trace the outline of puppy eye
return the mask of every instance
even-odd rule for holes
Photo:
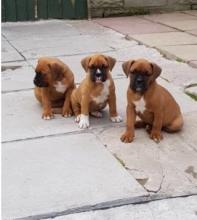
[[[88,68],[93,69],[97,68],[96,67],[95,65],[92,65]]]
[[[108,65],[104,65],[104,64],[100,67],[103,69],[107,69],[108,67]]]

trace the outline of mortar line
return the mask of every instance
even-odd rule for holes
[[[80,213],[92,211],[104,210],[108,209],[115,208],[127,205],[135,205],[146,204],[150,202],[176,198],[183,198],[187,197],[196,196],[197,194],[197,193],[193,193],[189,195],[188,194],[178,195],[161,195],[163,194],[155,195],[143,196],[139,196],[128,198],[115,200],[106,202],[98,203],[94,205],[89,205],[73,208],[68,209],[63,211],[46,213],[18,218],[15,218],[15,220],[38,220],[45,219],[54,218],[71,214],[75,214]]]
[[[84,134],[89,133],[90,135],[90,133],[94,135],[96,138],[96,134],[94,132],[95,130],[100,129],[105,129],[113,127],[118,127],[115,125],[107,124],[102,127],[99,127],[95,128],[97,127],[91,128],[91,127],[88,129],[84,129],[68,132],[59,133],[55,134],[51,134],[39,136],[30,137],[17,139],[9,140],[0,142],[3,144],[18,142],[23,141],[35,140],[44,138],[48,138],[62,136],[66,135],[64,136],[75,134]],[[119,127],[123,127],[124,125],[122,122],[121,126],[119,123]]]
[[[89,133],[91,133],[86,130],[78,130],[76,131],[66,132],[62,133],[52,134],[45,135],[32,137],[23,138],[19,139],[15,139],[6,141],[3,141],[0,143],[4,144],[16,142],[27,141],[31,140],[35,140],[45,138],[57,137],[67,135],[78,134]]]
[[[4,36],[4,37],[11,46],[17,51],[24,60],[22,61],[26,61],[26,57],[12,44],[3,33],[2,36]]]

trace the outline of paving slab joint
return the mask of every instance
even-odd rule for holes
[[[32,216],[28,216],[20,218],[15,218],[15,220],[37,220],[54,218],[67,215],[79,213],[92,211],[101,210],[119,207],[127,205],[131,205],[144,204],[154,201],[164,200],[168,199],[177,198],[183,198],[197,195],[197,191],[196,193],[187,194],[179,195],[174,195],[155,194],[151,195],[134,197],[105,202],[93,205],[89,205],[80,207],[73,208],[62,211],[56,212],[46,213]]]
[[[5,39],[10,45],[10,46],[16,50],[19,55],[20,53],[20,55],[24,60],[22,61],[26,61],[26,57],[12,44],[6,37],[3,33],[2,35]],[[15,61],[17,61],[16,59]],[[11,62],[13,62],[12,60]]]

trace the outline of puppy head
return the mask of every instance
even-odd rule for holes
[[[111,71],[113,68],[116,62],[117,61],[113,58],[112,57],[99,54],[99,55],[88,56],[81,60],[81,63],[85,71],[89,74],[90,74],[90,78],[93,82],[97,83],[101,83],[106,81],[108,77],[109,71]]]
[[[137,60],[130,60],[126,62],[123,63],[122,67],[127,77],[130,76],[130,88],[135,92],[144,93],[148,88],[156,79],[160,74],[161,73],[161,69],[157,64],[148,62],[147,60],[143,59],[139,59]]]
[[[61,81],[64,76],[64,69],[55,59],[45,58],[40,58],[38,61],[38,63],[35,70],[36,74],[34,80],[34,84],[38,87],[49,87],[49,86],[54,84],[57,81]]]

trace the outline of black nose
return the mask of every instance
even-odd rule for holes
[[[143,79],[141,78],[139,78],[137,79],[136,80],[137,83],[142,83],[143,81]]]
[[[142,84],[144,81],[143,77],[139,76],[136,78],[136,83],[138,84]]]
[[[98,68],[97,70],[96,68],[96,73],[94,74],[98,77],[100,77],[102,74],[101,70]]]

